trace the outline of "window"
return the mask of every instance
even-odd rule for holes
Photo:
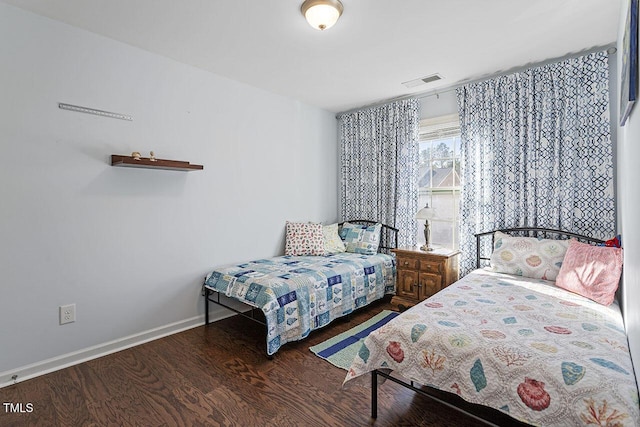
[[[436,216],[431,222],[431,243],[436,246],[458,249],[459,245],[459,212],[460,190],[460,132],[458,115],[456,114],[421,121],[419,151],[419,208],[424,207],[427,203],[436,210]],[[418,242],[424,243],[424,229],[421,223],[417,229]]]

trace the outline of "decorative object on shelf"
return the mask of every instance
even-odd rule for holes
[[[153,162],[157,161],[156,157],[155,159],[154,151],[150,151],[150,155],[149,160]]]
[[[301,11],[310,25],[314,28],[322,31],[333,26],[341,15],[343,11],[343,4],[338,0],[305,0],[301,6]]]
[[[425,238],[425,244],[419,248],[424,251],[433,251],[433,248],[430,243],[430,225],[429,220],[436,218],[436,209],[429,207],[428,202],[424,207],[417,212],[415,218],[417,220],[424,220],[425,222],[424,234]]]
[[[71,111],[84,113],[123,120],[132,121],[132,117],[122,114],[80,106],[62,103],[59,103],[58,105],[60,109]]]
[[[154,169],[159,169],[183,171],[202,170],[204,169],[203,165],[193,164],[187,161],[182,161],[152,158],[154,159],[142,157],[136,158],[132,156],[117,155],[113,154],[111,156],[111,165],[119,167],[132,167]]]
[[[141,153],[136,151],[135,151],[131,153],[131,157],[135,160],[138,160],[138,162],[141,158]]]

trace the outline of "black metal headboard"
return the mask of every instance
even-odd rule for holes
[[[494,234],[498,231],[514,236],[531,237],[543,239],[547,239],[564,240],[573,238],[581,242],[592,244],[597,244],[604,243],[604,241],[575,233],[559,230],[544,228],[539,228],[523,227],[521,228],[509,228],[496,230],[480,233],[475,235],[476,239],[476,250],[477,268],[481,268],[483,260],[489,262],[494,243]],[[482,250],[488,248],[487,240],[490,236],[490,243],[489,256],[486,256]]]
[[[390,250],[397,248],[397,241],[398,229],[388,225],[382,224],[380,236],[380,241],[378,249],[378,252],[388,254],[392,251]],[[377,221],[367,220],[351,220],[345,221],[350,223],[369,226],[374,225],[378,223]],[[339,227],[343,226],[344,222],[339,223]]]

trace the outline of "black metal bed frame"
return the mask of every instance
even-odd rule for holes
[[[487,264],[490,258],[483,255],[482,249],[486,248],[486,243],[481,241],[490,238],[491,246],[489,247],[493,250],[494,238],[495,233],[499,231],[510,235],[528,237],[557,239],[558,240],[575,239],[582,242],[593,244],[601,244],[605,241],[571,232],[546,228],[526,227],[519,227],[517,228],[508,228],[490,231],[476,234],[476,250],[477,268],[481,268],[481,264]],[[419,388],[415,386],[413,381],[408,382],[399,378],[391,376],[390,373],[376,369],[371,372],[371,417],[376,420],[378,411],[378,377],[382,377],[447,406],[448,407],[464,414],[486,425],[495,426],[499,425],[477,415],[472,413],[467,410],[446,401],[434,395],[427,386]],[[524,426],[529,425],[514,419],[509,419],[509,426],[517,425]],[[457,396],[445,391],[440,392]],[[469,404],[469,406],[474,406],[474,404]],[[476,405],[480,407],[483,405]]]
[[[532,237],[543,239],[549,239],[564,240],[572,238],[582,242],[594,244],[604,243],[604,240],[597,239],[576,233],[546,228],[536,228],[520,227],[518,228],[508,228],[485,232],[476,234],[476,265],[478,269],[482,267],[482,261],[486,261],[484,265],[488,263],[490,256],[482,256],[482,250],[487,247],[482,245],[482,240],[491,237],[491,243],[490,247],[492,250],[494,243],[494,238],[495,232],[501,232],[515,236]]]
[[[241,303],[250,308],[250,315],[245,311],[240,310],[220,301],[220,292],[207,287],[203,282],[202,289],[202,294],[205,298],[205,326],[209,324],[209,302],[223,307],[241,316],[257,323],[263,326],[267,333],[267,322],[255,316],[255,312],[260,310],[243,302]],[[397,247],[397,239],[398,229],[388,225],[382,224],[378,252],[387,254],[391,253],[391,250]],[[371,220],[359,220],[349,220],[348,223],[363,225],[373,225],[379,223]],[[268,354],[267,348],[267,358],[272,360],[273,356]],[[340,228],[344,222],[339,223]],[[215,293],[217,298],[212,298]]]

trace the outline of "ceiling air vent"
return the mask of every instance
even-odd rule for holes
[[[416,87],[421,85],[438,81],[444,78],[441,75],[436,73],[436,74],[431,75],[416,79],[402,83],[405,87],[410,88]]]

